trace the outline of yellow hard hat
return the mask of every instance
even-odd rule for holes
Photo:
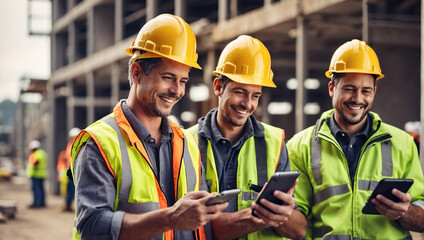
[[[131,43],[130,47],[126,51],[127,54],[133,57],[129,60],[133,62],[138,59],[164,57],[189,66],[200,69],[202,68],[197,63],[198,55],[196,52],[196,38],[189,25],[180,17],[169,14],[161,14],[147,22],[140,30],[135,41]],[[142,54],[134,50],[142,50],[146,52]]]
[[[213,72],[215,76],[223,75],[236,82],[244,84],[257,85],[269,87],[276,87],[272,80],[273,78],[273,73],[271,69],[271,60],[270,55],[266,47],[258,39],[245,35],[241,35],[236,39],[229,43],[224,49],[221,54],[215,71]]]
[[[384,76],[381,72],[379,61],[377,56],[373,49],[367,45],[364,41],[353,39],[353,40],[345,43],[338,48],[334,53],[331,60],[330,64],[329,69],[325,74],[328,78],[331,78],[332,73],[364,73],[368,74],[377,75],[376,81],[384,77]]]

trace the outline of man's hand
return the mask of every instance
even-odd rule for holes
[[[253,203],[251,207],[255,212],[256,215],[265,222],[268,226],[277,227],[281,226],[285,222],[286,222],[292,213],[295,206],[296,201],[293,196],[294,188],[298,181],[297,179],[294,184],[287,193],[282,192],[277,190],[272,194],[279,199],[284,202],[282,205],[275,204],[265,199],[261,199],[260,203],[264,206],[262,206],[259,204]],[[265,186],[262,188],[265,189]]]
[[[224,203],[207,206],[205,204],[209,199],[213,198],[216,194],[210,194],[205,191],[200,191],[198,192],[191,192],[186,195],[182,198],[177,201],[172,207],[171,222],[172,220],[173,229],[184,231],[191,231],[196,229],[204,225],[209,221],[214,220],[218,216],[220,212],[228,206],[228,203]]]
[[[401,200],[398,202],[394,202],[380,194],[376,196],[377,197],[371,200],[371,201],[376,207],[376,208],[381,214],[386,216],[392,220],[396,220],[404,216],[406,213],[410,205],[411,198],[410,194],[406,193],[404,193],[396,189],[392,189],[392,194],[399,198]]]

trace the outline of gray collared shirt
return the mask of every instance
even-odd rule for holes
[[[81,149],[76,158],[74,165],[74,177],[76,185],[76,214],[77,218],[75,224],[80,234],[83,239],[118,239],[121,228],[124,212],[114,210],[116,191],[116,183],[105,163],[99,149],[91,138]],[[142,142],[152,163],[155,173],[167,199],[168,206],[172,206],[175,202],[172,177],[172,161],[172,130],[167,119],[163,117],[161,127],[162,133],[161,144],[157,148],[154,140],[149,132],[145,127],[135,116],[123,101],[121,106],[125,116],[129,122],[134,131]],[[174,230],[174,235],[175,239],[183,240],[184,239],[195,240],[193,232],[186,232]],[[201,189],[206,190],[203,170]]]
[[[371,114],[367,114],[367,117],[365,127],[361,131],[357,133],[350,139],[348,134],[340,129],[337,124],[334,118],[334,112],[330,119],[328,124],[331,131],[333,135],[337,141],[340,145],[346,158],[349,169],[349,172],[351,180],[351,184],[353,184],[356,170],[359,159],[361,152],[363,146],[371,135],[372,135],[373,131],[372,125],[373,119]]]
[[[244,127],[243,134],[237,142],[233,144],[226,138],[222,136],[217,125],[216,119],[218,110],[215,108],[210,111],[207,115],[199,120],[199,134],[207,138],[211,143],[216,165],[216,168],[218,175],[220,191],[237,188],[237,173],[238,157],[240,150],[246,141],[251,137],[264,137],[264,131],[259,127],[259,123],[252,114],[249,118],[248,118]],[[277,167],[276,171],[290,171],[290,165],[287,150],[285,144],[284,144]],[[237,198],[230,201],[229,205],[225,211],[233,212],[237,211]]]

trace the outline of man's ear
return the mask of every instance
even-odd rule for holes
[[[332,97],[334,96],[335,87],[334,85],[334,81],[330,81],[328,84],[329,96]]]
[[[222,84],[221,80],[219,78],[215,78],[213,83],[214,87],[214,92],[216,96],[221,96],[223,87]]]
[[[136,62],[135,61],[132,65],[131,63],[131,73],[133,81],[133,82],[138,84],[139,83],[142,76],[143,76],[144,72],[140,64]]]

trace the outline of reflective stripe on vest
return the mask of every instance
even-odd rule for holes
[[[311,167],[313,176],[317,185],[322,185],[321,164],[321,139],[314,135],[311,140]],[[392,176],[393,168],[392,158],[391,153],[391,141],[386,141],[381,143],[382,155],[382,175],[388,177]],[[368,149],[371,144],[366,148]]]
[[[118,196],[119,202],[119,209],[124,209],[130,211],[135,211],[135,209],[150,209],[146,211],[140,211],[143,212],[151,211],[160,208],[158,203],[151,202],[149,207],[143,207],[143,203],[128,203],[132,183],[131,166],[129,159],[128,151],[125,142],[124,138],[120,129],[114,117],[110,115],[104,117],[101,121],[107,123],[116,133],[118,137],[120,152],[121,152],[122,166],[122,178],[120,191]],[[190,192],[195,190],[196,182],[197,181],[196,174],[192,161],[188,148],[187,140],[184,138],[184,143],[183,158],[185,166],[186,177],[187,185],[187,191]],[[150,207],[158,205],[157,208],[150,208]]]
[[[110,115],[108,115],[103,118],[100,120],[106,123],[116,132],[118,139],[122,162],[122,179],[121,184],[120,191],[118,195],[119,203],[120,206],[122,201],[128,202],[131,187],[132,183],[131,166],[129,159],[128,151],[126,146],[125,141],[119,126],[118,125],[115,118]]]

